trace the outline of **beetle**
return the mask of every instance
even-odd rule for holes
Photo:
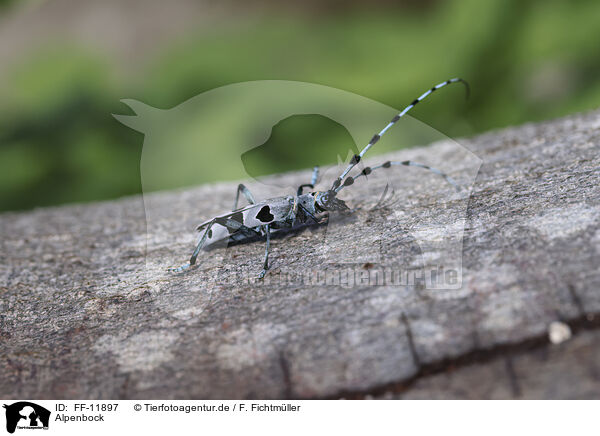
[[[302,225],[319,224],[326,221],[329,212],[352,212],[345,202],[337,197],[339,192],[345,187],[352,185],[360,177],[364,177],[381,168],[385,169],[400,165],[418,167],[432,172],[442,177],[459,191],[460,187],[450,176],[433,167],[412,161],[388,161],[374,167],[366,167],[356,176],[347,176],[350,172],[362,159],[366,153],[396,122],[421,101],[435,91],[447,85],[460,82],[465,85],[468,98],[469,92],[469,84],[461,78],[453,78],[432,87],[408,105],[387,124],[379,133],[375,134],[362,151],[351,158],[346,168],[333,182],[331,188],[325,191],[312,191],[304,194],[304,188],[314,189],[319,173],[319,167],[314,167],[311,182],[299,186],[295,195],[289,195],[267,199],[257,203],[246,185],[239,184],[232,210],[199,224],[196,229],[200,234],[196,246],[188,263],[176,268],[169,268],[173,272],[181,272],[194,265],[201,250],[219,241],[240,242],[255,238],[266,237],[266,245],[262,270],[257,278],[262,279],[269,268],[270,234],[283,229],[292,229]],[[238,208],[240,192],[250,205]]]

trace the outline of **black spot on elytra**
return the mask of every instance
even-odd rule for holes
[[[266,205],[261,208],[261,209],[256,216],[256,218],[262,222],[271,222],[274,218],[270,211],[270,206]]]
[[[243,216],[242,212],[234,212],[230,217],[230,219],[237,222],[241,224],[243,224]]]
[[[239,230],[239,228],[233,228],[230,223],[228,226],[228,221],[234,221],[240,224],[243,224],[243,212],[234,212],[230,216],[215,218],[215,223],[227,228],[229,234],[233,234]]]

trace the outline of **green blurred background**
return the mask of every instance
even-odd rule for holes
[[[118,100],[129,97],[159,108],[171,108],[204,91],[235,82],[266,79],[281,79],[311,82],[351,91],[399,109],[434,84],[457,75],[471,82],[472,96],[465,104],[461,89],[447,89],[410,113],[448,136],[459,137],[509,125],[550,118],[600,107],[600,1],[471,0],[443,1],[374,1],[241,2],[130,0],[103,0],[0,1],[0,210],[19,210],[40,206],[114,198],[141,192],[139,165],[144,136],[115,121],[111,113],[132,113]],[[326,163],[327,155],[318,146],[325,140],[334,149],[348,147],[349,135],[341,126],[319,116],[297,116],[279,124],[268,142],[245,161],[252,176]],[[203,173],[203,181],[220,180],[220,168]]]

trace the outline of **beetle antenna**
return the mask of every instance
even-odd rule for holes
[[[346,176],[360,161],[364,155],[386,132],[393,125],[416,105],[436,90],[453,83],[460,82],[464,84],[466,88],[467,98],[468,98],[470,91],[468,83],[460,78],[453,78],[439,84],[428,90],[408,105],[403,111],[398,114],[390,121],[386,127],[382,129],[379,133],[374,135],[370,141],[358,155],[354,155],[351,159],[348,166],[345,170],[333,183],[332,189],[337,193],[342,187],[342,181]]]

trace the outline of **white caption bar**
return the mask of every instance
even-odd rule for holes
[[[2,400],[5,406],[0,421],[3,428],[0,433],[12,430],[16,436],[40,435],[32,431],[46,428],[42,435],[105,435],[109,432],[135,431],[135,434],[166,434],[171,431],[180,434],[300,435],[305,436],[309,432],[319,434],[387,434],[394,433],[412,435],[473,435],[542,434],[547,435],[586,434],[597,428],[596,414],[600,405],[597,401],[340,401],[173,401],[167,400],[93,401]]]

